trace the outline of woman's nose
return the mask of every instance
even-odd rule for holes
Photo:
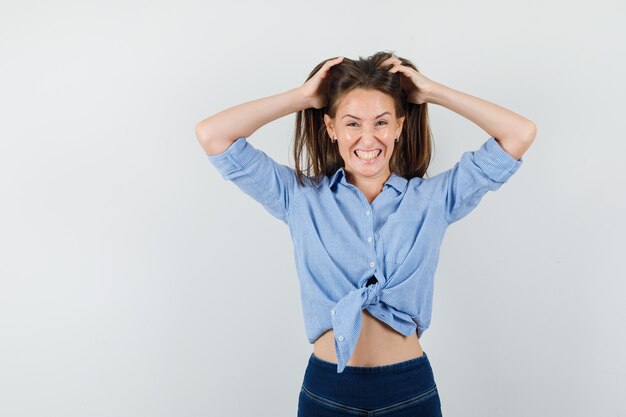
[[[363,128],[362,135],[365,138],[369,138],[374,137],[374,131],[372,127],[366,126]]]

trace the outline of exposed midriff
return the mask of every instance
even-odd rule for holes
[[[399,333],[383,322],[377,319],[364,309],[361,313],[362,321],[361,332],[353,353],[346,365],[363,367],[388,365],[404,361],[422,356],[423,351],[415,332],[410,336],[405,336]],[[328,362],[338,363],[335,350],[333,329],[329,329],[315,341],[313,353],[319,358]]]

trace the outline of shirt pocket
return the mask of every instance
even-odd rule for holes
[[[381,233],[381,238],[383,243],[384,259],[386,263],[401,264],[406,260],[408,254],[415,244],[419,232],[422,226],[423,222],[418,219],[396,219],[386,222]]]

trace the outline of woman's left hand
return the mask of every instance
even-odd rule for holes
[[[380,66],[383,67],[393,64],[393,66],[388,70],[393,73],[400,72],[402,75],[402,89],[406,92],[408,101],[417,104],[429,103],[429,95],[436,86],[437,83],[431,80],[411,67],[403,65],[401,61],[398,57],[393,56],[381,62]]]

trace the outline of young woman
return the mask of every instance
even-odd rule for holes
[[[382,415],[393,416],[441,416],[441,404],[430,363],[418,340],[430,324],[435,272],[441,243],[447,226],[463,218],[476,207],[487,191],[495,191],[520,168],[522,157],[535,138],[536,126],[529,120],[493,103],[455,90],[422,75],[410,61],[385,51],[356,60],[341,57],[325,60],[314,68],[303,85],[285,92],[231,107],[198,123],[195,134],[209,159],[225,180],[229,180],[290,228],[301,291],[302,308],[308,340],[314,345],[300,391],[298,416]],[[465,152],[453,168],[429,178],[424,178],[432,155],[432,141],[428,120],[427,103],[439,104],[471,120],[490,135],[478,150]],[[278,163],[246,141],[248,137],[265,124],[296,111],[294,156],[296,169]],[[307,170],[299,169],[303,158]]]

